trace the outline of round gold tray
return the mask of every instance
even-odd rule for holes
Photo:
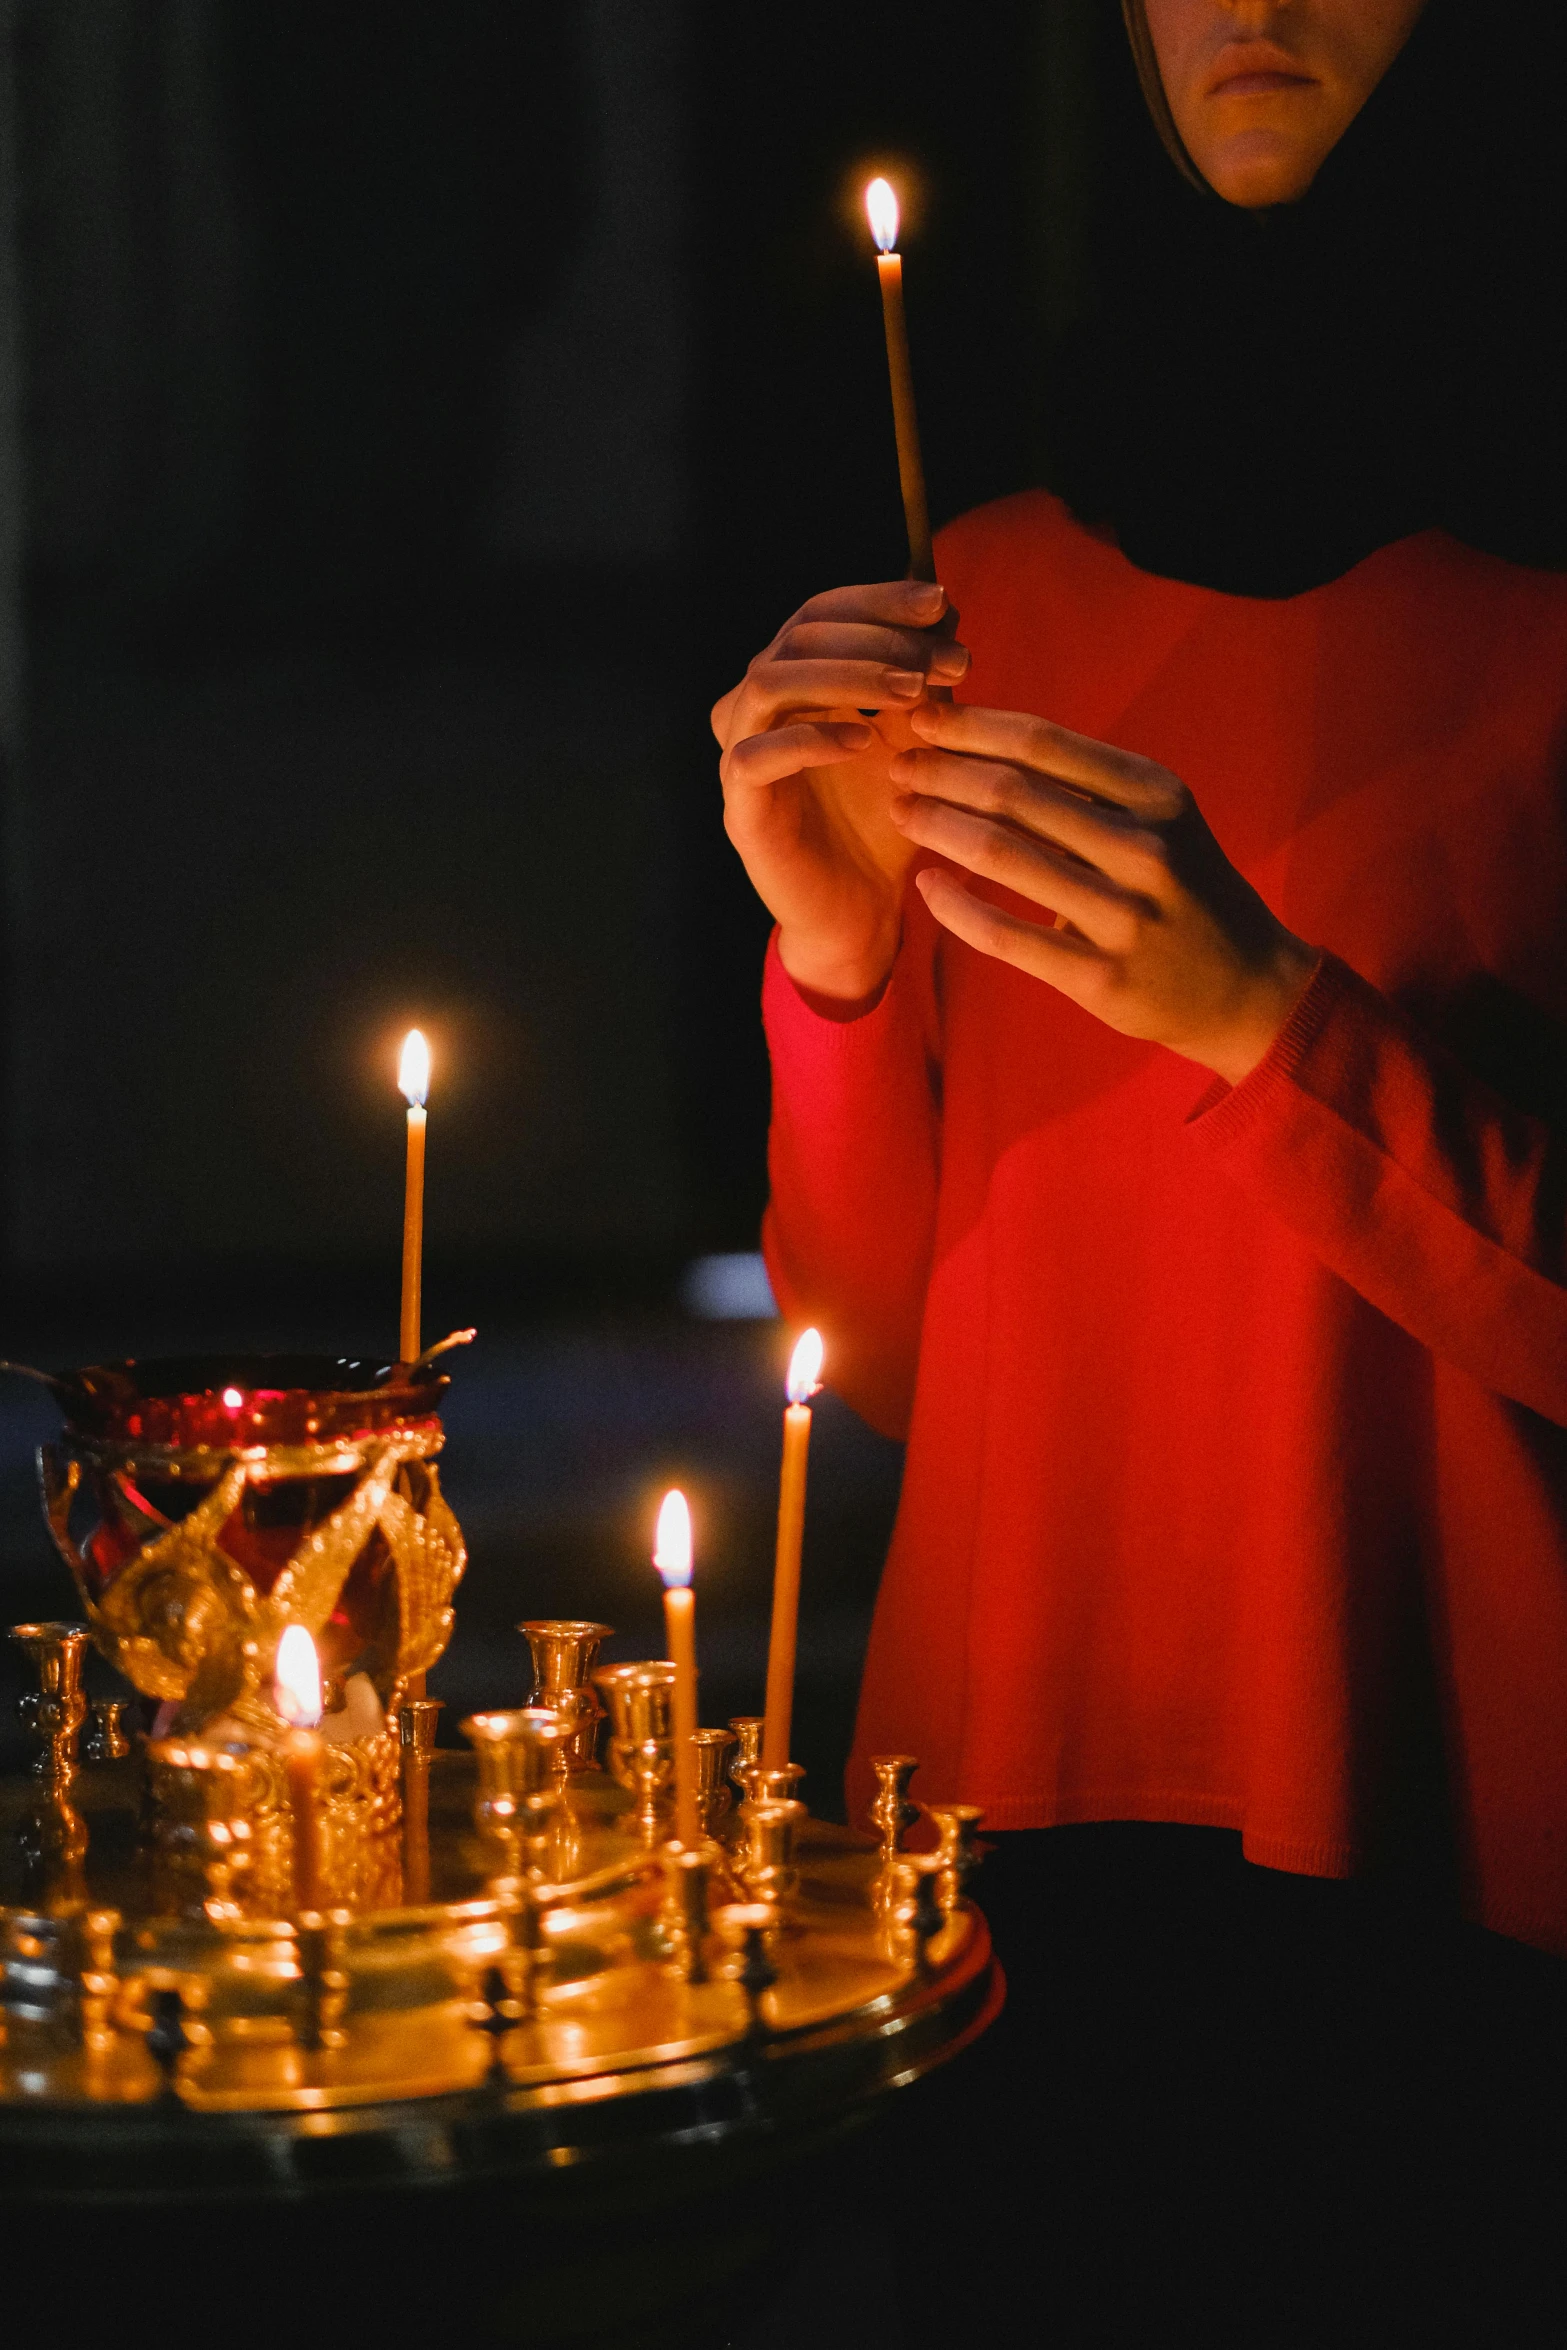
[[[143,1777],[134,1762],[84,1767],[72,1796],[90,1831],[85,1876],[65,1899],[42,1900],[0,1877],[0,1983],[6,2022],[0,2054],[0,2196],[28,2200],[208,2199],[592,2169],[600,2177],[694,2145],[783,2143],[837,2130],[974,2038],[998,2007],[1002,1990],[981,1913],[960,1902],[914,1953],[886,1921],[876,1846],[840,1827],[805,1821],[795,1854],[800,1883],[765,1944],[774,1980],[759,1988],[716,1946],[700,1981],[681,1962],[664,1865],[632,1832],[628,1797],[601,1772],[575,1777],[549,1851],[550,1881],[536,1888],[530,1995],[508,2018],[494,1993],[517,1959],[516,1899],[485,1876],[485,1854],[472,1825],[472,1758],[440,1753],[431,1775],[431,1900],[414,1906],[329,1912],[302,1932],[286,1919],[191,1920],[152,1912],[136,1828]],[[147,2039],[157,1991],[180,1988],[187,2045],[175,2065],[155,2061]],[[36,1781],[0,1784],[0,1853],[16,1856]],[[88,1998],[58,1996],[61,1949],[94,1936]]]

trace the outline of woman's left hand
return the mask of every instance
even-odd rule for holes
[[[912,729],[926,747],[900,753],[891,763],[894,820],[910,840],[1055,914],[1057,926],[1024,920],[982,898],[941,867],[922,868],[915,880],[937,920],[970,945],[1046,981],[1122,1033],[1160,1043],[1237,1084],[1262,1060],[1309,983],[1318,956],[1284,927],[1226,858],[1184,784],[1158,764],[1024,714],[926,702],[911,714]]]

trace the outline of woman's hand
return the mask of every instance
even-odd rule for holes
[[[1224,855],[1184,784],[1159,765],[1028,715],[925,703],[911,714],[918,745],[892,759],[893,819],[907,840],[1054,913],[1058,926],[1025,921],[976,895],[947,870],[926,867],[915,879],[936,918],[971,946],[1047,981],[1112,1028],[1166,1045],[1236,1085],[1264,1057],[1313,975],[1316,953],[1283,926]]]
[[[948,683],[964,674],[970,657],[960,645],[931,632],[947,608],[940,586],[901,581],[828,592],[809,601],[750,664],[744,679],[715,705],[711,722],[720,745],[726,828],[757,891],[780,925],[780,955],[793,980],[810,993],[844,1004],[862,1003],[883,986],[898,949],[903,885],[915,850],[890,821],[889,759],[912,740],[907,715],[925,695],[927,679]]]

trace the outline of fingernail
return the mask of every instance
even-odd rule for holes
[[[963,676],[970,665],[971,656],[967,648],[956,644],[947,644],[939,647],[932,656],[930,663],[930,675],[955,679]]]
[[[916,699],[923,692],[925,680],[921,673],[899,669],[888,669],[884,674],[884,681],[888,691],[897,698]]]

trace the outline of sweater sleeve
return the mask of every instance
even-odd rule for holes
[[[763,1228],[764,1251],[778,1304],[789,1318],[817,1322],[828,1344],[828,1382],[871,1424],[891,1436],[907,1433],[935,1221],[937,1182],[937,1080],[927,919],[913,922],[885,991],[873,1009],[845,1022],[821,1016],[803,999],[780,962],[775,936],[767,952],[762,1007],[772,1063],[773,1103],[769,1150],[771,1193]]]
[[[1389,1000],[1329,954],[1265,1060],[1236,1088],[1211,1088],[1193,1111],[1190,1132],[1218,1163],[1301,1236],[1326,1265],[1421,1343],[1493,1390],[1567,1426],[1567,1148],[1543,1123],[1514,1109],[1405,1018]]]

